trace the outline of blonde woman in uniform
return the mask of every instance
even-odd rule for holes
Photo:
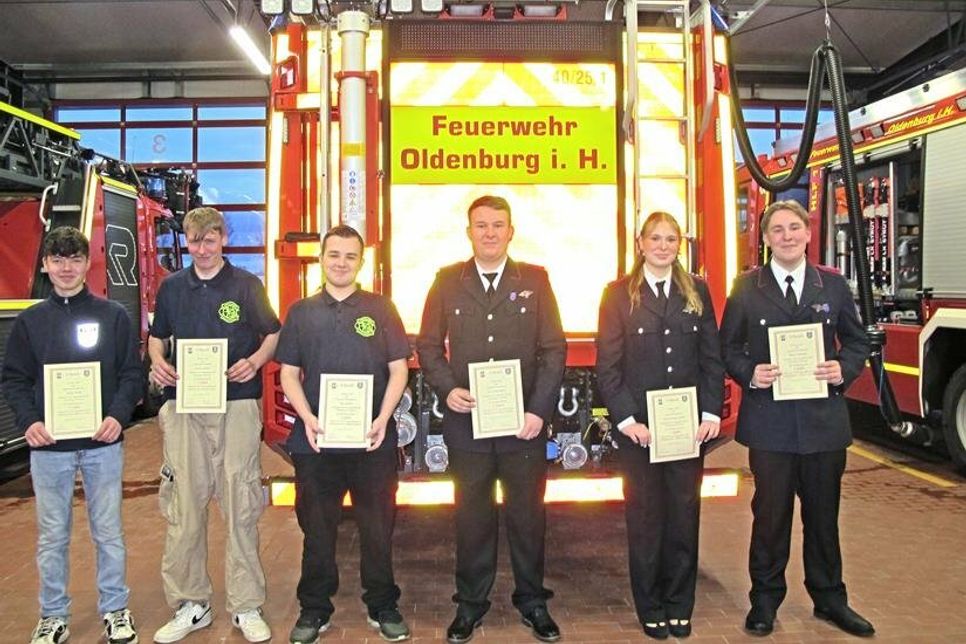
[[[597,369],[600,391],[617,428],[618,455],[623,472],[631,586],[637,614],[646,635],[656,639],[690,636],[697,571],[700,488],[704,457],[650,464],[651,431],[645,401],[646,391],[696,386],[701,420],[696,440],[704,442],[718,436],[723,392],[724,366],[721,357],[715,315],[706,282],[684,270],[678,259],[682,236],[678,222],[668,213],[654,212],[646,219],[636,243],[639,254],[630,274],[606,286],[600,306],[597,345]]]

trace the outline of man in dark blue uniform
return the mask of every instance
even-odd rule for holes
[[[551,417],[565,364],[566,346],[557,305],[547,274],[541,267],[513,261],[506,253],[513,234],[509,204],[502,198],[484,195],[469,206],[467,234],[473,246],[473,259],[440,269],[426,299],[417,346],[420,363],[430,384],[444,401],[443,431],[455,484],[456,518],[456,616],[446,632],[449,643],[467,642],[491,605],[487,598],[496,576],[498,519],[493,488],[500,479],[505,499],[505,515],[515,583],[512,601],[537,639],[552,642],[560,638],[560,630],[547,611],[546,601],[553,594],[543,586],[544,564],[546,462],[544,425]],[[469,391],[469,363],[520,359],[525,410],[525,424],[515,436],[473,440],[471,412],[475,402]]]
[[[321,260],[325,281],[322,291],[295,304],[289,312],[278,345],[277,359],[281,364],[282,388],[298,415],[287,445],[296,469],[296,514],[304,536],[301,575],[297,591],[301,612],[289,638],[293,644],[313,644],[329,626],[334,607],[330,598],[337,592],[339,580],[335,557],[338,526],[343,498],[349,490],[360,535],[360,568],[369,625],[379,628],[382,639],[401,642],[411,635],[397,607],[400,591],[393,578],[392,539],[396,509],[395,496],[398,485],[397,458],[398,437],[392,415],[407,383],[410,346],[396,309],[387,297],[360,290],[355,280],[363,261],[363,240],[355,229],[340,225],[327,232],[322,241]],[[322,374],[372,374],[373,415],[368,449],[319,449],[316,437],[327,430],[319,421],[320,382]]]
[[[143,375],[138,355],[138,341],[128,314],[120,304],[93,296],[84,284],[90,265],[89,242],[77,228],[55,228],[44,241],[43,265],[54,287],[50,297],[19,314],[8,338],[2,374],[3,391],[30,448],[31,479],[35,495],[38,519],[37,560],[40,582],[41,618],[31,637],[31,644],[60,644],[68,639],[71,598],[68,593],[69,557],[75,479],[79,471],[83,483],[91,534],[97,553],[98,608],[105,622],[105,636],[109,644],[132,644],[138,639],[128,606],[129,590],[125,580],[126,555],[121,518],[123,458],[122,427],[129,421],[143,390]],[[100,364],[101,423],[85,438],[58,438],[45,415],[45,365],[92,362]]]
[[[749,462],[757,484],[752,504],[754,517],[749,558],[751,607],[744,626],[752,635],[767,635],[772,631],[775,613],[787,593],[784,572],[788,561],[795,495],[801,498],[805,581],[817,617],[831,621],[849,634],[866,636],[874,634],[873,626],[849,607],[842,572],[838,525],[841,478],[846,464],[846,448],[852,441],[844,392],[862,370],[870,349],[849,288],[842,276],[810,264],[804,255],[811,236],[807,212],[795,201],[773,203],[762,216],[763,239],[771,252],[770,264],[738,277],[724,311],[721,332],[723,352],[729,374],[744,388],[736,439],[749,448]],[[769,354],[768,329],[774,326],[820,323],[824,331],[825,362],[819,363],[814,377],[829,384],[828,398],[774,401],[771,387],[781,373]]]

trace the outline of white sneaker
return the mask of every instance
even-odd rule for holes
[[[260,608],[256,608],[248,611],[234,614],[232,620],[233,625],[240,630],[245,638],[249,642],[262,642],[271,639],[271,632],[270,628],[264,619]]]
[[[160,644],[168,644],[179,641],[192,632],[208,626],[212,623],[212,612],[208,602],[198,603],[191,601],[184,601],[177,610],[173,618],[156,632],[154,636],[154,641]]]
[[[138,638],[133,619],[128,609],[117,610],[103,614],[103,618],[105,625],[105,636],[109,644],[138,644]]]
[[[67,621],[61,617],[48,617],[40,619],[31,636],[30,644],[60,644],[67,641],[70,635]]]

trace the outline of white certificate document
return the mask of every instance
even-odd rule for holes
[[[56,440],[80,438],[91,438],[99,428],[102,421],[101,396],[101,366],[99,362],[85,362],[81,363],[44,364],[44,422],[47,432]]]
[[[650,455],[650,463],[656,463],[694,458],[700,455],[700,445],[697,441],[697,434],[700,424],[698,412],[696,387],[688,387],[646,391],[646,401],[648,416],[648,427],[651,436]]]
[[[367,434],[371,430],[373,401],[373,376],[357,374],[321,374],[318,421],[321,430],[317,438],[317,446],[321,448],[368,448],[370,444]]]
[[[177,351],[176,362],[179,379],[176,388],[176,413],[226,413],[227,401],[228,340],[224,338],[218,339],[180,339],[176,341]]]
[[[773,399],[777,401],[828,398],[828,381],[817,380],[814,373],[819,362],[825,361],[823,329],[820,323],[772,327],[768,329],[769,337],[770,361],[780,367],[781,375],[772,385]]]
[[[473,363],[468,364],[470,393],[477,402],[471,413],[474,439],[490,438],[504,436],[514,436],[522,430],[524,423],[524,405],[520,359]]]

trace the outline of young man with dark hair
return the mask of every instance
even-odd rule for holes
[[[23,311],[16,319],[8,340],[2,374],[3,391],[30,448],[31,478],[36,500],[38,532],[37,561],[40,579],[41,618],[31,637],[31,644],[58,644],[68,639],[71,600],[68,594],[69,558],[75,476],[81,475],[91,534],[97,553],[98,610],[104,618],[106,640],[112,644],[135,644],[139,639],[128,607],[129,589],[125,581],[126,555],[121,517],[123,460],[122,427],[128,423],[144,388],[135,329],[122,305],[95,296],[84,286],[90,263],[88,239],[74,227],[54,228],[45,240],[42,263],[54,287],[49,298]],[[102,421],[89,438],[58,439],[49,432],[45,415],[44,365],[99,362]]]
[[[553,593],[544,587],[545,493],[547,473],[545,424],[551,417],[565,366],[566,344],[556,300],[544,268],[511,260],[507,251],[514,234],[509,204],[503,198],[486,195],[469,204],[467,234],[474,254],[469,260],[441,268],[426,298],[417,348],[426,378],[445,403],[442,424],[455,486],[456,560],[456,616],[447,630],[447,641],[453,644],[469,641],[490,606],[488,596],[496,576],[498,519],[493,490],[498,479],[505,494],[505,515],[515,586],[511,601],[536,639],[551,643],[561,638],[560,629],[548,613],[547,602]],[[473,439],[471,412],[476,403],[469,389],[469,363],[520,359],[525,421],[515,436]]]
[[[296,303],[288,313],[278,344],[277,360],[281,363],[281,388],[298,414],[287,444],[296,470],[296,514],[304,535],[301,575],[297,591],[301,612],[289,638],[292,644],[314,644],[329,625],[334,608],[331,599],[339,587],[335,554],[342,499],[349,490],[360,537],[361,578],[370,626],[377,627],[384,641],[402,641],[411,635],[398,609],[399,587],[395,584],[392,565],[392,537],[396,510],[395,495],[398,483],[396,451],[398,440],[393,414],[408,380],[407,359],[411,352],[405,331],[391,299],[359,289],[356,278],[363,263],[363,240],[356,230],[346,225],[330,229],[322,241],[321,261],[325,282],[321,291]],[[369,374],[373,376],[371,430],[366,434],[370,445],[364,449],[318,448],[317,436],[326,432],[319,419],[321,374]]]
[[[273,357],[280,325],[258,277],[232,265],[222,254],[228,235],[222,214],[212,207],[196,208],[187,214],[183,224],[193,265],[167,277],[160,287],[148,345],[153,381],[165,387],[166,401],[158,415],[164,438],[164,462],[159,497],[161,510],[168,522],[161,574],[167,601],[176,611],[172,619],[153,635],[156,643],[173,643],[212,623],[212,584],[207,572],[207,507],[212,495],[219,499],[227,529],[226,560],[226,605],[234,625],[250,643],[269,640],[272,634],[260,610],[265,600],[265,578],[259,558],[257,522],[264,505],[260,474],[261,416],[261,367]],[[177,413],[175,403],[178,372],[165,356],[165,339],[228,339],[227,402],[225,414]]]

